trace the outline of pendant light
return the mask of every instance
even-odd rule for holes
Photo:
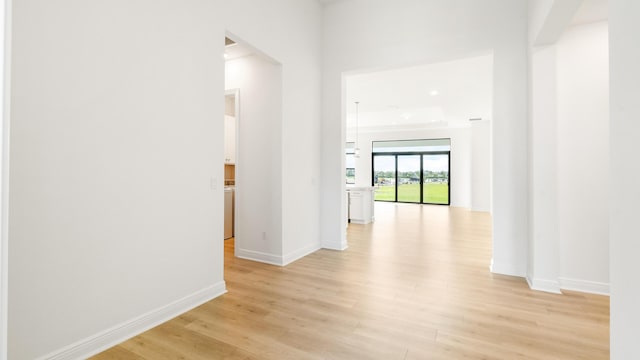
[[[360,155],[360,151],[358,139],[359,133],[359,123],[358,125],[359,117],[359,102],[357,101],[355,102],[356,108],[356,127],[355,142],[354,147],[355,145],[354,152],[354,157],[359,159]]]

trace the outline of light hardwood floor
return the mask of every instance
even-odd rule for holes
[[[488,269],[491,256],[491,220],[488,214],[442,206],[378,203],[376,207],[377,222],[367,225],[350,225],[348,232],[349,250],[341,251],[320,250],[284,268],[233,258],[233,242],[225,241],[225,278],[229,293],[96,356],[96,360],[121,359],[454,359],[609,359],[609,297],[569,292],[559,295],[530,291],[524,279],[491,274]]]

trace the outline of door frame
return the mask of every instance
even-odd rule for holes
[[[2,84],[0,90],[0,96],[2,120],[0,127],[0,240],[0,360],[8,359],[8,251],[8,205],[9,183],[9,143],[11,84],[10,77],[11,71],[11,35],[12,13],[12,0],[0,0],[0,41],[4,42],[2,46],[3,52],[1,57],[2,65],[0,72],[0,80]]]

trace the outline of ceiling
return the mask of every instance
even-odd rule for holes
[[[571,24],[574,25],[580,25],[599,21],[603,21],[608,20],[608,0],[583,0],[582,4],[579,9],[575,15]]]
[[[355,129],[356,115],[356,101],[358,101],[358,129],[363,130],[384,130],[408,128],[441,127],[451,127],[468,126],[470,118],[490,119],[492,114],[492,78],[493,56],[487,55],[445,62],[349,76],[346,79],[347,128]]]
[[[234,44],[225,46],[225,60],[231,60],[246,56],[252,55],[255,52],[252,48],[246,45],[241,42],[235,42]]]
[[[326,4],[334,3],[340,1],[344,1],[342,0],[318,0],[321,4],[325,5]]]
[[[607,20],[608,16],[608,0],[583,0],[581,7],[572,24],[577,25],[598,21]],[[346,0],[318,0],[318,2],[324,5]]]
[[[608,18],[608,0],[583,0],[581,6],[579,10],[572,21],[572,25],[578,25],[600,21],[607,20]],[[318,0],[318,2],[324,5],[346,0]]]

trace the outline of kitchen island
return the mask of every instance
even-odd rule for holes
[[[374,207],[374,199],[375,187],[371,186],[347,186],[348,212],[347,211],[348,222],[360,224],[367,224],[372,222],[375,220]]]

